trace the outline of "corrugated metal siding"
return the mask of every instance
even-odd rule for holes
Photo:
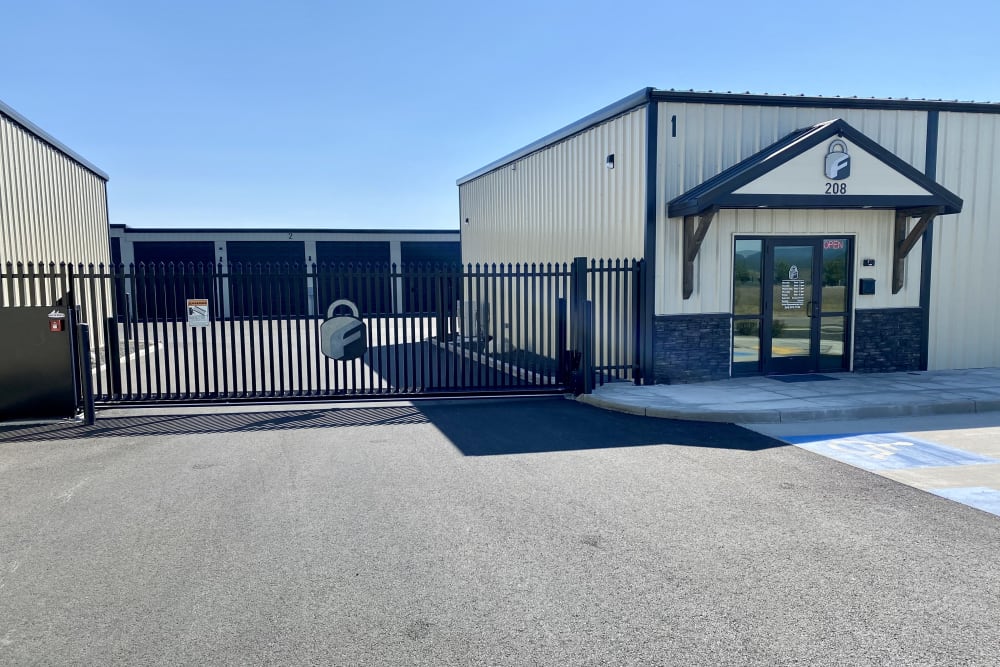
[[[569,261],[576,256],[599,257],[641,257],[643,250],[645,206],[646,110],[639,108],[459,186],[463,263]],[[615,169],[607,169],[604,162],[609,154],[615,154]]]
[[[705,303],[696,295],[684,302],[680,299],[682,243],[681,219],[666,219],[666,202],[796,130],[835,118],[841,118],[919,170],[924,169],[926,138],[926,113],[922,111],[777,107],[674,103],[662,102],[658,110],[658,167],[657,278],[656,313],[729,312],[728,302],[718,296],[729,294],[730,288],[715,283],[731,270],[731,238],[720,237],[721,230],[717,220],[709,234],[725,249],[725,264],[716,264],[717,258],[696,268],[696,290],[700,279],[705,280],[701,293],[711,289],[710,282],[721,290]],[[856,226],[840,221],[835,223],[809,217],[810,224],[799,226],[799,221],[777,212],[754,220],[774,220],[762,225],[775,225],[773,233],[840,233]],[[907,290],[916,289],[913,283],[919,279],[919,246],[911,252],[907,268]],[[891,242],[891,217],[890,222],[877,225]],[[864,227],[868,212],[857,211],[858,224]],[[676,137],[671,136],[674,121],[677,129]],[[912,298],[910,294],[905,300],[908,305]],[[717,250],[709,255],[719,257]],[[882,243],[873,237],[872,243]]]
[[[943,217],[934,222],[930,324],[929,369],[971,368],[1000,365],[1000,310],[997,299],[997,259],[1000,255],[1000,168],[996,165],[1000,143],[1000,116],[992,114],[940,113],[937,181],[964,199],[963,212],[957,215]]]
[[[2,231],[0,238],[0,263],[33,261],[107,264],[110,260],[108,242],[108,228],[105,181],[0,114],[0,224]]]
[[[61,263],[72,264],[79,275],[79,265],[96,264],[110,264],[110,257],[105,180],[0,113],[0,272],[5,271],[7,262],[24,263],[45,264],[45,271],[50,272],[49,264],[55,263],[54,272],[59,272]],[[94,319],[110,305],[94,303],[101,299],[99,287],[94,284],[95,292],[83,287],[87,280],[77,282],[76,302],[80,305],[83,320],[90,323],[94,350],[104,345],[104,327]],[[12,301],[6,285],[0,284],[0,305],[19,305],[20,296],[14,292]],[[58,279],[40,281],[39,288],[49,301],[57,290]]]

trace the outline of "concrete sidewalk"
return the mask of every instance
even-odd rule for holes
[[[761,377],[738,378],[691,384],[636,386],[628,383],[611,383],[598,388],[593,394],[580,396],[578,400],[601,408],[653,417],[732,423],[774,423],[988,412],[1000,410],[1000,368],[869,374],[839,373],[805,376]]]

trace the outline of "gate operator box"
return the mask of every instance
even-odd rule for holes
[[[76,414],[79,398],[74,349],[73,312],[65,306],[0,307],[0,386],[0,420],[71,418]]]

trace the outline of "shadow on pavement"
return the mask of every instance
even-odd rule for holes
[[[704,447],[748,451],[759,451],[788,444],[734,425],[641,417],[607,411],[560,398],[543,399],[478,402],[458,406],[444,402],[418,405],[420,412],[436,427],[466,456],[485,456],[663,445]]]
[[[783,442],[732,425],[647,418],[611,412],[555,397],[551,398],[432,401],[412,405],[376,407],[329,407],[311,409],[207,414],[203,409],[187,414],[149,414],[99,418],[93,427],[73,422],[42,425],[0,425],[0,443],[120,437],[136,437],[278,431],[348,427],[434,424],[465,456],[486,456],[662,445],[703,447],[750,451],[786,446]]]
[[[99,418],[93,427],[75,423],[64,423],[24,426],[0,426],[0,442],[77,439],[111,437],[130,437],[190,434],[209,434],[388,425],[424,424],[428,420],[415,408],[408,406],[388,406],[357,408],[334,408],[238,413],[145,415]]]

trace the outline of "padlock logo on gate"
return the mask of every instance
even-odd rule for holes
[[[847,146],[845,142],[839,139],[831,142],[828,149],[828,153],[825,157],[825,174],[828,179],[835,180],[844,180],[850,176],[851,158],[847,151]]]
[[[365,323],[359,318],[359,310],[353,302],[345,299],[340,299],[333,302],[328,308],[327,319],[321,325],[320,332],[322,353],[329,358],[341,361],[353,360],[363,356],[367,349],[367,332]],[[342,307],[347,307],[353,315],[334,316],[335,311]]]

